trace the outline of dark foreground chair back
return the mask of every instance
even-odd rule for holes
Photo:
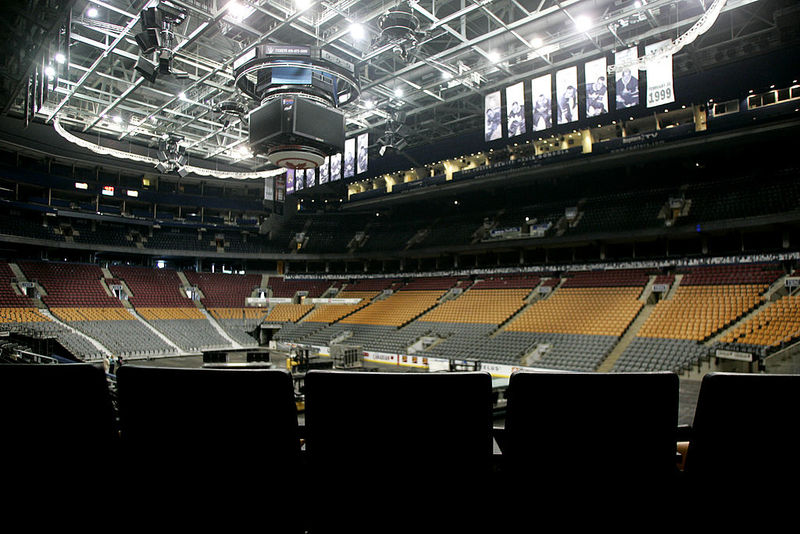
[[[703,377],[693,420],[684,471],[693,488],[703,493],[722,490],[724,495],[752,495],[784,487],[787,481],[795,488],[800,471],[800,440],[797,419],[800,408],[800,375],[766,374],[711,373]]]
[[[679,379],[674,373],[576,373],[519,371],[513,374],[509,382],[503,451],[502,478],[509,487],[527,488],[522,498],[528,502],[537,502],[553,512],[557,507],[580,509],[609,499],[615,501],[612,506],[632,507],[634,499],[650,491],[669,492],[663,484],[672,484],[676,475],[676,435],[679,407]]]
[[[484,528],[488,505],[493,454],[491,376],[482,372],[426,373],[356,372],[346,371],[309,371],[305,378],[305,403],[306,445],[315,513],[312,519],[311,533],[336,532],[489,532]]]
[[[104,460],[110,452],[118,450],[118,431],[116,417],[104,369],[98,366],[77,363],[73,364],[0,364],[0,428],[2,428],[5,456],[3,479],[9,494],[31,486],[38,495],[56,495],[63,499],[87,499],[103,485],[105,474]]]
[[[263,513],[265,501],[283,511],[296,496],[297,488],[303,477],[300,465],[300,439],[292,378],[287,371],[276,369],[218,369],[153,367],[126,365],[117,371],[117,389],[122,443],[125,451],[123,489],[131,497],[157,496],[169,499],[171,510],[180,510],[183,518],[188,516],[182,506],[194,507],[195,517],[205,521],[215,512],[232,526],[231,521],[245,520],[250,512]]]

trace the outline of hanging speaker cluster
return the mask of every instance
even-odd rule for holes
[[[142,53],[137,60],[134,69],[150,83],[155,83],[158,76],[170,76],[176,78],[188,78],[188,73],[177,71],[172,67],[174,36],[174,27],[181,24],[185,19],[187,15],[185,10],[165,0],[161,0],[157,5],[143,9],[140,15],[142,31],[136,34],[134,38]],[[152,56],[151,60],[144,56]]]

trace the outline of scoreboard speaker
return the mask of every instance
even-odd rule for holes
[[[249,116],[249,144],[253,153],[266,154],[269,161],[280,167],[295,169],[315,168],[323,163],[325,157],[343,152],[345,137],[345,116],[341,111],[302,97],[284,95],[271,100],[252,111]]]

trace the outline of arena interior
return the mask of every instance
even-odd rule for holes
[[[272,532],[518,532],[553,518],[578,528],[596,528],[599,516],[622,521],[701,521],[734,504],[786,497],[799,468],[794,418],[800,405],[800,163],[799,4],[791,0],[307,0],[13,0],[3,41],[0,131],[0,386],[9,462],[24,504],[70,501],[97,511],[108,496],[144,509],[155,494],[203,521],[256,520]],[[263,145],[253,134],[257,113],[275,99],[320,102],[342,115],[344,160],[316,141],[307,147]],[[537,122],[536,81],[552,82],[551,122]],[[594,111],[593,74],[599,60],[608,81],[603,111]],[[572,116],[559,100],[564,75],[578,81]],[[620,72],[639,74],[635,103],[628,102]],[[663,76],[655,45],[668,50],[668,81],[652,89]],[[517,117],[513,89],[525,104]]]

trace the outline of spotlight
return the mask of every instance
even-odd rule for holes
[[[358,40],[362,40],[366,37],[366,32],[362,24],[357,23],[353,23],[349,28],[349,33],[353,39]]]
[[[591,27],[591,20],[588,16],[580,15],[575,20],[575,25],[577,30],[581,32],[587,32]]]

